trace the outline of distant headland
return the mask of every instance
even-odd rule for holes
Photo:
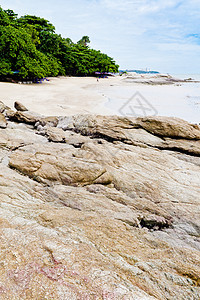
[[[146,70],[136,70],[132,69],[134,70],[121,70],[118,72],[133,72],[139,74],[159,74],[159,72],[157,71],[152,71],[148,70],[150,71]]]

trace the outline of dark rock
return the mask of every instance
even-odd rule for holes
[[[16,109],[18,111],[28,111],[28,109],[21,103],[17,101],[14,103],[15,110]]]
[[[15,115],[11,115],[10,119],[14,121],[33,125],[42,117],[37,114],[30,112],[24,112],[18,111],[13,114]]]
[[[164,228],[169,228],[172,224],[172,218],[167,219],[161,216],[155,215],[146,215],[148,216],[138,218],[140,219],[140,223],[141,227],[145,227],[149,229],[158,230],[160,230]]]

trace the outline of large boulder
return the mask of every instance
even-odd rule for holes
[[[178,118],[166,117],[145,117],[141,118],[137,118],[137,123],[143,128],[147,131],[155,135],[163,137],[180,138],[192,140],[195,139],[200,139],[200,127],[197,125],[191,124],[186,121],[183,120]]]

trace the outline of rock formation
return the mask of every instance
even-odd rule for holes
[[[30,112],[13,111],[0,102],[0,123],[4,124],[0,130],[0,211],[1,247],[0,298],[5,299],[126,299],[200,299],[200,294],[200,164],[200,127],[179,119],[162,117],[130,118],[83,115],[68,117],[42,117]]]

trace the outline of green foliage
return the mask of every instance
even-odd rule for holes
[[[9,17],[5,11],[0,7],[0,25],[5,26],[10,24],[10,21]]]
[[[63,38],[63,42],[68,46],[72,46],[73,44],[72,40],[69,38]]]
[[[86,46],[90,43],[90,40],[88,36],[84,36],[81,38],[82,39],[78,41],[77,44],[81,45]]]
[[[12,75],[17,70],[17,76],[21,78],[34,77],[42,78],[48,76],[66,75],[66,74],[78,76],[85,75],[91,75],[98,71],[101,72],[118,72],[118,67],[112,58],[98,51],[88,47],[90,40],[88,36],[83,36],[76,44],[69,38],[63,38],[59,35],[55,33],[55,27],[47,20],[43,18],[28,15],[18,18],[16,14],[11,10],[3,10],[0,6],[0,76]]]
[[[16,20],[18,15],[14,13],[14,11],[9,9],[8,10],[4,10],[4,11],[7,15],[9,17],[10,21],[15,21]]]
[[[38,48],[40,51],[47,54],[48,53],[54,56],[57,56],[60,50],[60,43],[62,40],[61,36],[54,34],[50,32],[45,31],[41,33],[40,34],[40,44]]]
[[[34,26],[37,31],[40,32],[45,31],[53,33],[55,32],[55,27],[47,20],[43,18],[38,17],[29,15],[27,15],[20,17],[17,21],[17,23],[21,26],[25,26],[29,24],[30,25]]]
[[[36,47],[32,40],[32,36],[23,28],[19,29],[9,25],[10,26],[0,26],[0,61],[6,63],[3,69],[5,71],[0,71],[1,75],[5,74],[6,67],[10,75],[13,71],[19,71],[19,75],[23,78],[30,77],[38,77],[40,78],[51,75],[56,76],[59,72],[59,66],[54,58],[50,58],[36,49]]]
[[[32,40],[32,42],[37,46],[38,44],[39,46],[41,42],[40,40],[38,31],[35,29],[33,25],[29,25],[29,23],[25,28],[27,33],[31,36]]]
[[[0,63],[0,76],[4,76],[10,74],[12,74],[11,69],[11,65],[9,61],[5,60],[1,60]]]

